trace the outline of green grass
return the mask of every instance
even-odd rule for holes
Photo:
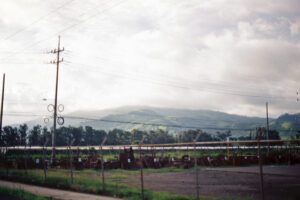
[[[57,170],[49,169],[47,173],[48,180],[44,181],[43,170],[28,170],[27,174],[22,170],[9,170],[9,174],[7,178],[5,169],[0,169],[0,178],[5,179],[18,181],[26,183],[45,186],[54,188],[58,188],[80,192],[99,194],[118,197],[130,200],[141,200],[141,194],[139,186],[139,181],[135,184],[130,184],[123,181],[129,177],[133,177],[138,179],[139,170],[124,170],[120,169],[112,170],[106,170],[105,175],[106,179],[105,184],[105,191],[102,190],[102,183],[100,173],[99,171],[89,169],[80,171],[76,170],[74,172],[74,183],[70,184],[70,179],[69,170]],[[157,191],[145,189],[145,198],[148,200],[192,200],[196,199],[195,197],[170,193],[165,191]],[[176,168],[167,168],[165,169],[145,169],[144,173],[157,173],[175,171],[180,170]],[[202,197],[201,200],[225,200],[218,198],[212,198]]]
[[[21,189],[14,189],[6,187],[0,187],[0,194],[2,194],[15,197],[21,198],[25,200],[55,200],[52,198],[39,196],[28,192]]]

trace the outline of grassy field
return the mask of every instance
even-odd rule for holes
[[[56,170],[50,169],[47,173],[47,179],[44,181],[44,175],[42,170],[28,170],[26,174],[23,170],[9,170],[8,177],[5,169],[0,169],[0,178],[3,179],[12,180],[37,185],[41,185],[54,188],[58,188],[96,194],[118,197],[130,200],[137,200],[141,199],[140,187],[123,182],[129,177],[134,177],[139,174],[139,170],[123,170],[119,169],[115,170],[105,170],[105,191],[102,190],[102,183],[100,173],[100,171],[92,170],[88,170],[74,171],[74,181],[71,185],[69,170]],[[183,195],[179,195],[163,191],[156,191],[145,189],[145,198],[148,200],[181,200],[196,199],[195,197]],[[163,169],[144,169],[145,173],[174,172],[184,170],[176,168],[167,168]],[[202,197],[201,200],[226,200],[224,199]]]
[[[0,187],[0,198],[1,196],[1,195],[8,196],[17,197],[22,199],[23,200],[54,200],[53,198],[38,196],[34,194],[28,192],[21,189],[13,189],[6,187]]]

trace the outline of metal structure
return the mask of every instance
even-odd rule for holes
[[[145,138],[145,135],[144,135],[139,143],[139,148],[140,164],[140,171],[141,187],[141,198],[142,200],[146,199],[144,197],[144,186],[143,171],[143,162],[142,155],[141,150],[142,152],[141,147]]]
[[[260,128],[259,133],[258,140],[258,156],[259,172],[260,181],[261,195],[261,199],[264,200],[264,189],[263,174],[262,162],[262,158],[260,146],[260,142],[259,141],[260,141],[262,136],[262,131],[263,133],[264,129]]]
[[[102,190],[104,193],[105,189],[105,184],[104,169],[104,162],[103,155],[102,146],[105,144],[107,137],[105,137],[102,142],[100,146],[101,162],[101,168],[102,182]]]
[[[196,180],[196,188],[197,200],[199,200],[199,184],[198,171],[197,160],[198,160],[197,156],[196,147],[196,143],[201,133],[201,131],[199,131],[199,132],[194,140],[194,160]]]
[[[73,152],[71,148],[71,147],[73,144],[75,140],[76,139],[72,139],[72,141],[70,137],[69,146],[69,157],[70,169],[71,183],[72,185],[73,183],[73,171],[72,160],[72,156]]]
[[[47,167],[46,154],[46,150],[47,146],[46,148],[48,141],[49,140],[46,140],[43,146],[43,164],[44,176],[44,180],[46,183],[47,175]]]

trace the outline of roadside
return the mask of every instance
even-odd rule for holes
[[[121,200],[121,199],[103,196],[87,194],[74,192],[49,188],[42,187],[24,184],[6,181],[0,180],[0,186],[18,189],[22,189],[31,193],[42,196],[56,198],[54,199],[73,200]]]

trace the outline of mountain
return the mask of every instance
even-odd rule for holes
[[[87,111],[78,111],[65,116],[65,122],[64,126],[91,126],[96,129],[100,129],[108,131],[116,128],[126,130],[140,129],[147,131],[160,128],[168,131],[172,133],[177,133],[184,130],[199,128],[211,134],[216,134],[217,131],[222,132],[230,130],[233,136],[249,136],[250,128],[254,133],[256,127],[266,127],[266,119],[258,117],[250,117],[209,110],[195,110],[183,109],[163,108],[140,106],[137,107],[129,106],[114,109]],[[269,119],[270,123],[270,129],[280,130],[281,135],[287,136],[291,135],[295,135],[298,127],[297,122],[299,123],[300,114],[293,115],[285,114],[276,119]],[[41,119],[29,122],[30,125],[43,123]],[[52,124],[52,123],[48,124],[49,128]]]
[[[290,114],[286,113],[278,117],[277,119],[270,122],[270,129],[280,130],[280,135],[284,137],[290,137],[295,136],[296,133],[300,134],[300,113],[296,114]]]

